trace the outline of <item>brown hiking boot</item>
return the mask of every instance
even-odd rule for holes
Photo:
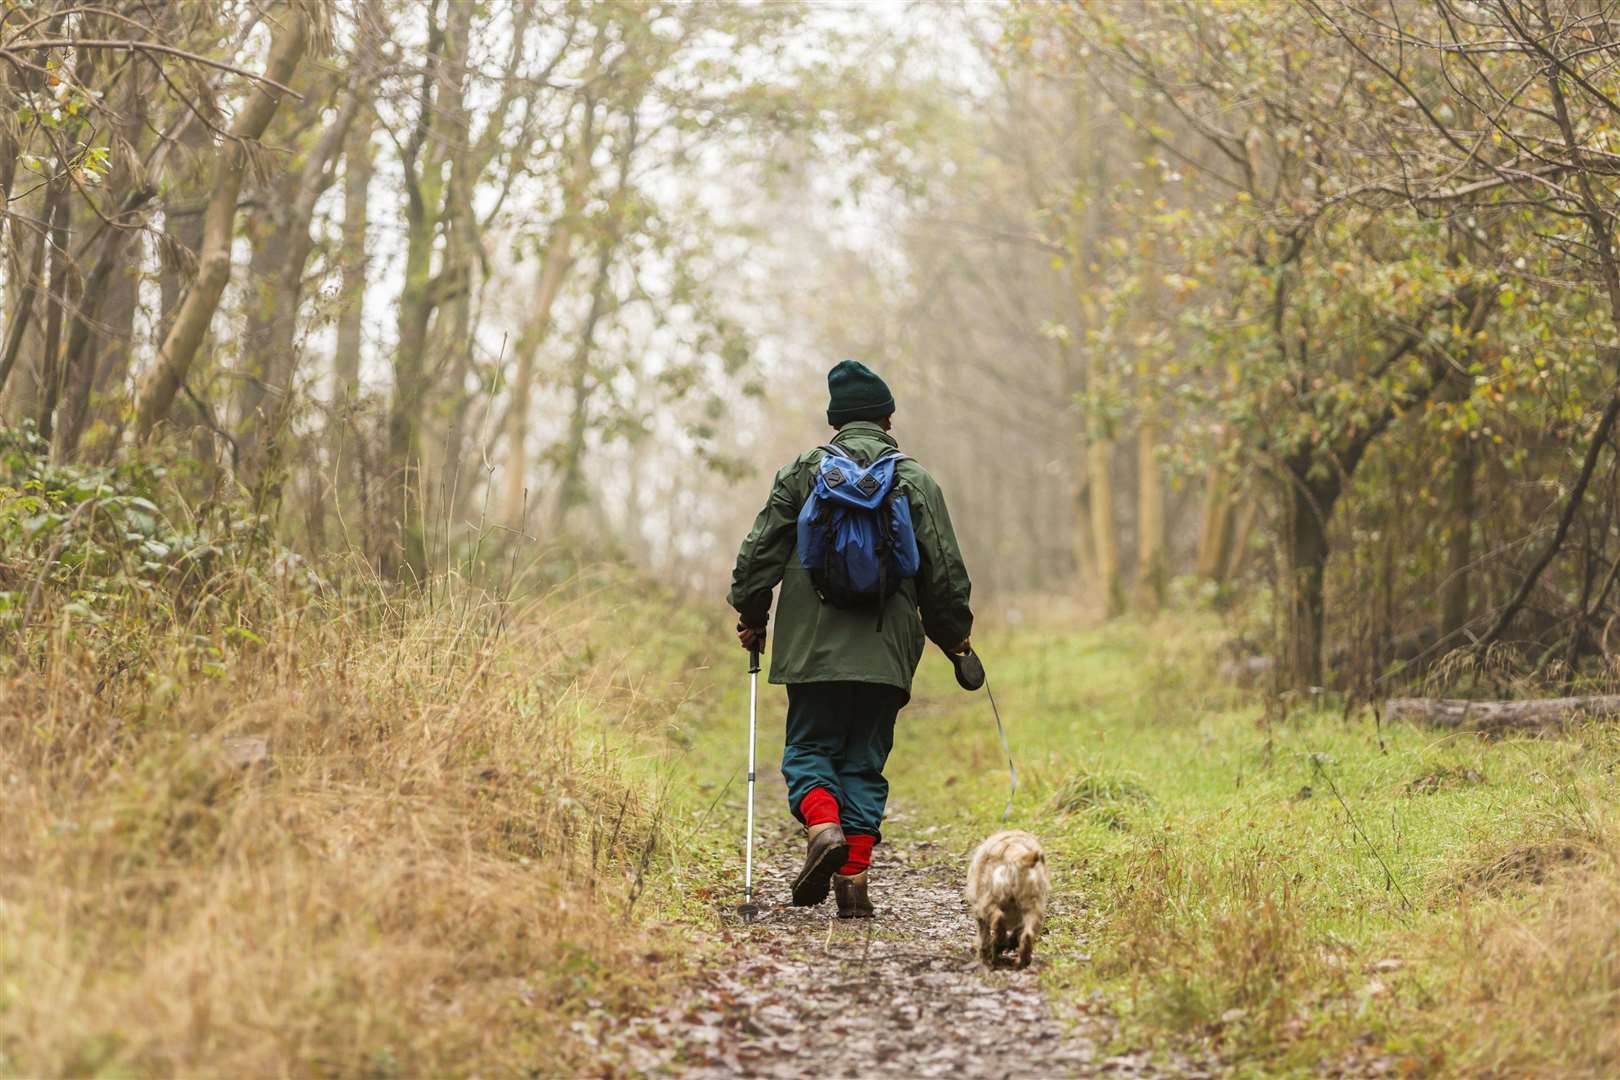
[[[834,873],[832,883],[838,909],[838,917],[843,919],[862,918],[873,918],[874,909],[868,897],[868,872],[864,870],[852,876]]]
[[[824,823],[809,828],[806,862],[792,885],[792,904],[796,906],[813,906],[822,902],[828,894],[832,877],[847,859],[849,847],[841,828],[837,823]]]

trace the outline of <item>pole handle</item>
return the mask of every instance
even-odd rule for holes
[[[756,674],[761,670],[760,665],[760,651],[757,647],[750,650],[750,659],[749,674]]]
[[[983,665],[976,653],[971,648],[959,654],[947,654],[955,669],[956,682],[965,690],[974,691],[985,685],[986,677]]]

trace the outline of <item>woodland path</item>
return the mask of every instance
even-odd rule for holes
[[[832,898],[814,909],[788,905],[789,882],[803,856],[801,833],[769,812],[781,795],[762,783],[766,826],[756,849],[760,918],[744,926],[727,903],[721,947],[713,965],[678,1002],[630,1024],[616,1042],[621,1066],[632,1073],[707,1078],[749,1076],[776,1079],[855,1076],[983,1078],[1093,1076],[1206,1076],[1184,1065],[1168,1073],[1143,1054],[1104,1057],[1096,1043],[1107,1035],[1106,1018],[1071,1014],[1080,1024],[1061,1022],[1039,988],[1040,949],[1032,969],[983,972],[975,957],[973,925],[961,895],[965,860],[917,834],[903,812],[893,813],[873,871],[874,920],[838,920]]]

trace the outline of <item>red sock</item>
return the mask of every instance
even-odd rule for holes
[[[825,788],[817,787],[812,789],[800,800],[799,811],[807,827],[828,823],[838,823],[840,819],[839,807],[834,797]]]
[[[876,838],[872,836],[855,834],[846,836],[849,847],[848,860],[838,872],[844,876],[852,876],[863,872],[870,866],[872,853]]]

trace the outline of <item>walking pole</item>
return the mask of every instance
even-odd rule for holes
[[[747,801],[747,828],[745,874],[745,899],[737,910],[745,922],[751,923],[757,917],[759,909],[752,896],[752,857],[754,833],[754,796],[756,773],[755,751],[757,716],[757,679],[760,668],[760,650],[756,647],[750,650],[750,692],[748,738]]]

